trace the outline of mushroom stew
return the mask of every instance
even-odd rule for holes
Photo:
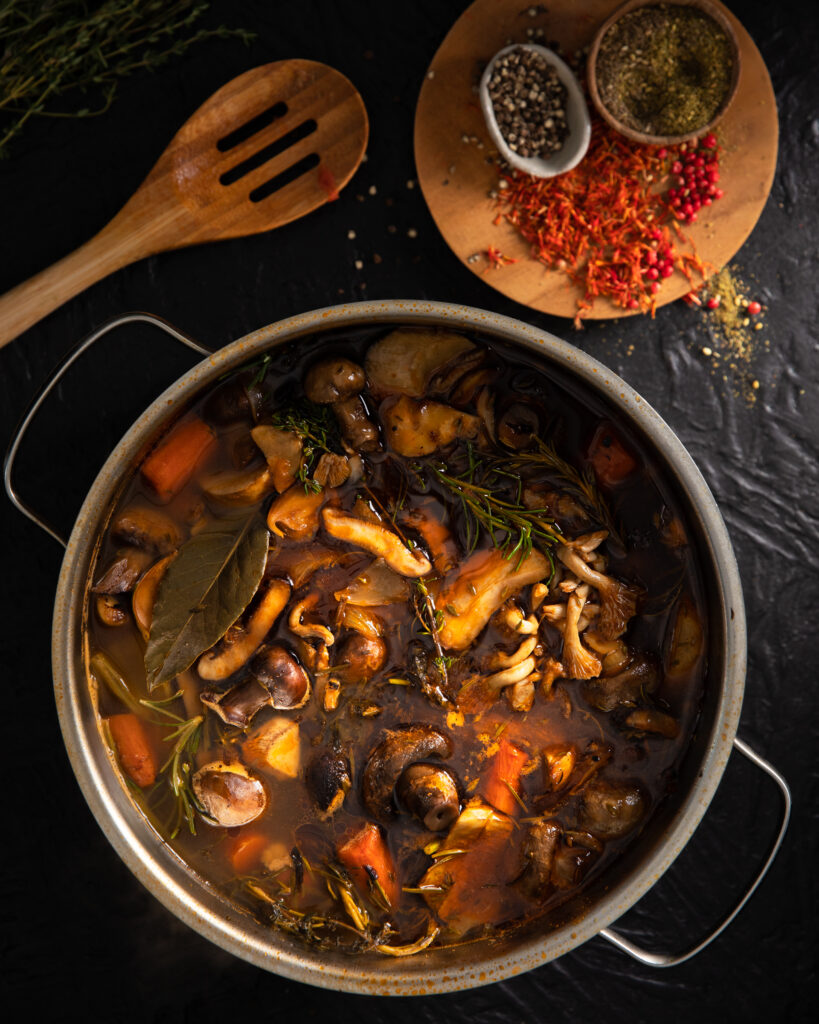
[[[263,922],[319,947],[403,956],[548,918],[635,842],[672,786],[697,721],[706,667],[705,608],[694,546],[674,490],[643,443],[596,398],[510,345],[445,330],[386,328],[323,335],[280,347],[221,380],[167,426],[125,481],[99,542],[86,597],[88,672],[103,734],[134,798],[153,826],[198,875]]]

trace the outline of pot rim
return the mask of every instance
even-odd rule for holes
[[[88,493],[71,532],[60,572],[53,617],[52,660],[57,711],[69,758],[82,791],[103,832],[133,873],[170,911],[216,945],[264,969],[317,986],[362,994],[389,995],[429,994],[460,990],[508,978],[562,955],[605,929],[641,898],[680,853],[708,807],[730,756],[741,708],[746,666],[746,629],[741,584],[728,533],[713,496],[691,456],[661,416],[622,379],[589,355],[547,332],[515,319],[476,308],[431,300],[377,300],[326,307],[291,317],[249,333],[202,360],[163,392],[132,425],[108,457]],[[417,957],[377,964],[352,957],[340,960],[287,941],[237,911],[169,849],[128,796],[118,772],[112,770],[113,756],[103,744],[91,703],[83,661],[82,614],[87,574],[100,519],[105,513],[123,473],[173,405],[184,402],[216,377],[248,361],[258,352],[308,334],[343,327],[356,328],[374,323],[440,326],[470,330],[522,345],[573,375],[607,399],[623,417],[645,433],[699,518],[705,551],[714,571],[725,646],[722,678],[710,680],[719,691],[708,743],[695,780],[662,838],[629,876],[599,897],[586,915],[544,935],[528,935],[510,952],[496,953],[489,944],[481,958],[452,956],[453,963],[444,967],[424,965]]]

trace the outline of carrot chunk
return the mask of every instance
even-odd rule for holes
[[[113,740],[116,746],[122,768],[133,781],[142,788],[148,787],[154,783],[158,770],[157,758],[147,729],[143,720],[133,713],[126,713],[111,716],[107,720]]]
[[[261,860],[262,854],[270,842],[270,838],[261,833],[252,831],[248,832],[244,831],[229,842],[227,846],[227,855],[233,870],[239,875],[249,874]]]
[[[486,801],[497,810],[509,815],[514,815],[522,810],[521,805],[515,797],[513,791],[520,796],[520,779],[523,769],[529,758],[528,753],[505,738],[500,739],[499,749],[492,762],[481,790]]]
[[[372,823],[366,823],[336,850],[338,858],[362,893],[369,894],[370,888],[371,870],[384,890],[392,907],[397,907],[400,897],[400,889],[391,855],[379,827]]]
[[[142,465],[141,473],[144,480],[162,501],[168,501],[176,495],[189,480],[198,464],[217,442],[210,427],[200,419],[194,418],[177,426],[147,458]]]
[[[600,482],[612,486],[622,482],[633,473],[637,466],[636,460],[626,448],[610,425],[602,424],[595,434],[589,449],[588,457]]]

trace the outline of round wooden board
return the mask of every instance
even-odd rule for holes
[[[617,7],[621,0],[550,0],[547,11],[539,4],[534,18],[524,0],[475,0],[454,24],[435,55],[421,89],[416,111],[414,138],[416,166],[424,197],[443,237],[464,265],[488,284],[519,303],[549,314],[573,317],[582,292],[561,273],[549,270],[529,257],[529,246],[505,221],[494,227],[495,205],[487,193],[498,184],[494,165],[485,159],[493,153],[474,89],[484,65],[509,40],[526,41],[526,28],[544,28],[546,44],[555,39],[568,52],[590,43],[598,27]],[[772,186],[777,156],[778,121],[773,88],[764,62],[751,37],[729,10],[718,4],[734,26],[740,50],[741,72],[736,95],[718,129],[723,150],[720,172],[724,197],[702,212],[697,222],[685,228],[702,258],[718,269],[729,261],[747,238],[759,218]],[[665,305],[690,291],[690,284],[678,271],[662,284],[657,305]],[[485,257],[468,264],[469,255],[485,252],[490,243],[520,262],[489,270]],[[592,318],[622,317],[634,314],[598,298],[588,316]],[[485,146],[463,142],[462,136],[477,136]]]

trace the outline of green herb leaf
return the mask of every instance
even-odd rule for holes
[[[267,559],[269,536],[265,525],[253,516],[237,533],[225,530],[202,532],[183,544],[159,586],[145,659],[148,686],[151,691],[189,667],[198,656],[218,641],[248,606],[261,581]]]

